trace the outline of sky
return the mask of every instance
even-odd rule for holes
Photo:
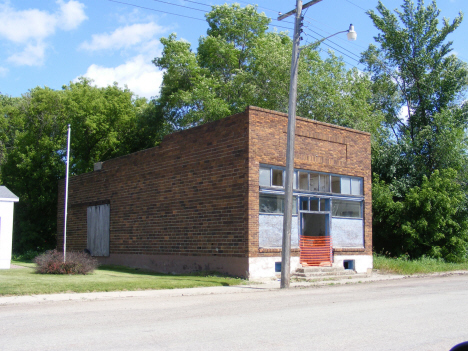
[[[82,76],[93,79],[96,86],[104,87],[117,82],[120,87],[126,86],[137,95],[149,99],[158,95],[163,74],[151,61],[160,55],[162,48],[160,38],[176,32],[178,37],[191,43],[194,52],[197,48],[199,38],[205,35],[208,27],[204,15],[210,10],[212,5],[221,5],[227,1],[206,0],[33,0],[9,1],[0,0],[0,93],[17,97],[38,86],[59,89]],[[306,9],[302,44],[312,42],[319,38],[348,29],[350,22],[356,27],[357,41],[348,43],[345,34],[340,34],[321,44],[320,48],[324,53],[331,49],[346,62],[347,67],[365,68],[358,62],[360,54],[372,43],[378,32],[365,12],[376,7],[378,0],[324,0]],[[258,5],[258,10],[273,19],[269,30],[293,32],[292,16],[280,22],[276,20],[279,12],[285,13],[295,8],[296,0],[258,0],[254,2],[237,1],[242,7],[251,4]],[[453,43],[453,53],[468,63],[468,47],[465,43],[468,32],[468,17],[449,38]],[[468,13],[468,0],[438,0],[437,4],[442,16],[453,20],[460,11]],[[401,6],[403,0],[381,0],[386,7],[393,10]]]

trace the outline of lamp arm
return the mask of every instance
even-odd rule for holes
[[[327,39],[339,34],[349,32],[349,30],[344,30],[346,31],[341,31],[324,38],[315,42],[302,47],[299,47],[299,52],[304,49],[309,47],[317,45],[321,43]]]

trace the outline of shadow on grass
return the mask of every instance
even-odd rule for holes
[[[232,285],[226,282],[221,282],[216,280],[210,281],[205,278],[215,278],[230,279],[235,280],[239,282],[243,280],[242,278],[230,276],[228,275],[213,271],[203,271],[186,274],[175,274],[155,272],[150,270],[138,268],[132,268],[124,266],[112,265],[100,265],[97,270],[109,272],[121,273],[125,273],[133,275],[140,275],[157,277],[166,278],[173,280],[189,280],[195,282],[203,282],[201,283],[211,282],[211,283],[223,286],[230,286]],[[206,279],[194,279],[198,277]]]

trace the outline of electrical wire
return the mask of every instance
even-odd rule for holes
[[[365,11],[367,11],[367,10],[356,4],[349,0],[344,0],[351,4]]]
[[[361,55],[356,54],[353,52],[341,46],[330,39],[328,39],[328,42],[333,44],[344,50],[360,59]],[[319,36],[323,39],[324,37],[315,31],[310,28],[311,27],[305,26],[304,26],[312,32]]]
[[[338,37],[338,39],[342,41],[352,45],[363,49],[366,50],[367,48],[354,42],[350,42],[345,39]],[[331,35],[332,33],[325,30],[315,25],[311,22],[307,20],[304,21],[308,23],[311,25],[311,26],[321,31],[322,31],[328,35]],[[318,23],[323,23],[308,16],[306,17]],[[324,25],[334,31],[338,30],[335,28],[333,28],[327,25]]]
[[[176,6],[186,8],[193,10],[194,10],[206,13],[206,11],[204,10],[199,9],[195,8],[182,5],[172,3],[160,0],[154,0],[152,1],[168,4],[174,6]]]
[[[121,1],[115,0],[108,0],[108,1],[121,4],[152,11],[168,14],[177,16],[187,18],[193,19],[205,22],[207,20],[203,19],[197,18],[190,16],[183,15],[166,11],[159,10],[151,8],[133,4]],[[199,11],[204,13],[204,14],[208,13],[207,11],[181,5],[175,4],[160,0],[152,0],[154,1],[171,5],[190,9]],[[269,26],[272,26],[285,29],[292,30],[294,30],[292,28],[274,24],[272,24],[270,22]],[[274,19],[268,18],[272,21]],[[187,1],[189,0],[184,0]]]
[[[115,0],[108,0],[108,1],[121,4],[135,7],[147,10],[163,13],[177,16],[181,17],[188,18],[205,22],[207,20],[203,19],[197,18],[169,12],[150,8],[137,5],[124,2]]]
[[[342,54],[355,61],[359,64],[359,60],[355,58],[354,58],[349,55],[330,45],[329,42],[323,42],[321,43],[336,51]],[[315,37],[304,32],[305,35],[310,37],[318,41],[322,39],[320,39]],[[322,38],[323,40],[323,37]]]

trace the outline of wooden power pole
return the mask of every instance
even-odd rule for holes
[[[296,9],[278,17],[279,21],[290,16],[295,14],[295,18],[293,42],[290,81],[288,113],[287,143],[286,160],[286,168],[285,201],[283,227],[282,248],[281,283],[280,288],[290,288],[290,264],[291,242],[292,208],[293,206],[293,190],[294,168],[294,145],[295,137],[296,115],[297,85],[298,65],[300,52],[299,47],[301,38],[300,37],[302,22],[302,10],[323,0],[314,0],[302,6],[302,0],[296,0]]]

